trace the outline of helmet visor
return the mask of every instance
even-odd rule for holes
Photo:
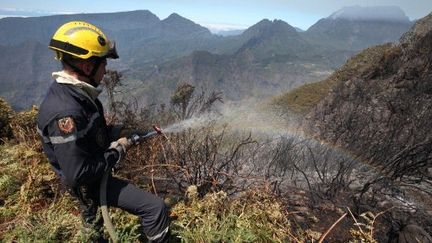
[[[117,52],[115,43],[114,41],[110,41],[109,44],[109,49],[105,57],[108,58],[116,59],[120,57],[119,56]]]

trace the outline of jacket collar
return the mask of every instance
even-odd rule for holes
[[[100,88],[96,88],[89,84],[85,82],[81,81],[64,71],[60,71],[58,72],[54,72],[53,71],[52,76],[56,81],[58,83],[63,84],[67,84],[75,86],[80,89],[84,91],[93,100],[95,100],[102,91]]]

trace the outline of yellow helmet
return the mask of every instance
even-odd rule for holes
[[[115,43],[110,41],[102,31],[95,26],[89,23],[81,21],[73,21],[64,24],[55,32],[48,47],[57,53],[57,58],[61,60],[63,55],[66,54],[82,59],[87,59],[91,57],[111,58],[115,59],[119,57],[115,48]]]

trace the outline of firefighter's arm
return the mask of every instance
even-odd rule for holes
[[[82,184],[87,184],[101,178],[105,172],[116,163],[121,155],[115,150],[107,150],[104,154],[91,152],[89,148],[93,147],[90,140],[89,142],[85,137],[86,133],[89,129],[87,120],[79,116],[66,116],[52,121],[48,127],[48,134],[53,145],[55,154],[66,181],[72,187]]]

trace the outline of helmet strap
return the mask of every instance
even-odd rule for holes
[[[99,86],[98,85],[95,80],[94,78],[98,69],[102,62],[102,58],[97,58],[94,65],[92,70],[89,76],[88,77],[90,80],[90,84],[95,87]]]
[[[90,75],[87,75],[84,71],[72,64],[68,61],[64,59],[62,61],[72,68],[74,72],[75,72],[81,76],[85,77],[89,79],[89,84],[95,87],[99,86],[98,85],[95,80],[94,78],[97,71],[99,67],[102,62],[102,59],[98,58],[97,58]]]

